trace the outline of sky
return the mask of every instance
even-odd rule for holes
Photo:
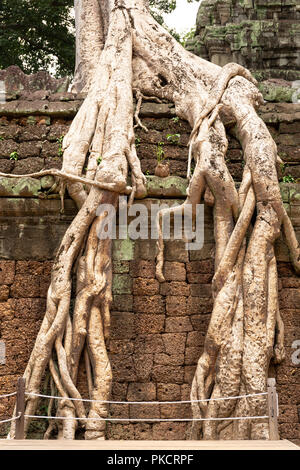
[[[196,1],[189,3],[185,0],[177,0],[177,6],[175,10],[171,14],[167,14],[163,15],[165,23],[168,27],[173,28],[180,34],[184,33],[188,31],[193,27],[195,27],[197,13],[199,8],[200,2]]]

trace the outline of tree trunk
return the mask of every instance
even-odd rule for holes
[[[76,3],[77,54],[74,90],[87,92],[87,96],[64,139],[63,175],[67,182],[68,190],[79,208],[79,212],[65,234],[54,263],[44,319],[24,375],[28,392],[39,393],[42,378],[48,366],[51,373],[53,390],[64,398],[56,409],[57,416],[66,418],[57,422],[59,438],[73,439],[76,431],[76,417],[85,429],[85,439],[105,439],[106,403],[94,402],[87,414],[76,385],[80,357],[84,353],[90,394],[93,400],[109,400],[112,375],[106,349],[109,333],[112,273],[111,266],[111,240],[99,240],[97,233],[105,221],[105,213],[95,214],[100,203],[117,207],[118,195],[128,192],[127,175],[131,176],[131,200],[146,196],[145,180],[136,154],[133,121],[133,94],[158,97],[175,103],[177,115],[189,122],[192,128],[188,168],[193,157],[196,167],[189,182],[187,202],[194,210],[203,199],[213,205],[216,249],[215,272],[213,283],[214,305],[202,355],[199,360],[192,386],[193,414],[197,419],[218,418],[211,421],[195,421],[191,429],[191,437],[207,439],[268,439],[268,423],[266,419],[246,420],[221,420],[230,417],[266,415],[266,401],[264,396],[249,397],[238,400],[198,402],[206,399],[266,392],[269,362],[273,355],[278,362],[283,358],[282,327],[278,306],[277,277],[274,243],[283,224],[295,269],[300,271],[299,246],[281,200],[276,168],[278,161],[276,146],[264,124],[254,111],[263,100],[249,71],[236,64],[228,64],[222,68],[189,53],[152,18],[145,0],[83,0]],[[243,149],[245,166],[242,182],[238,192],[226,164],[227,137],[222,120],[225,111],[236,121],[235,131]],[[161,237],[158,243],[157,278],[163,282],[163,241]],[[75,309],[70,314],[70,306],[73,271],[77,277]],[[37,406],[37,397],[27,396],[26,415],[33,415]],[[95,183],[88,192],[80,179]],[[98,188],[100,184],[109,185],[110,190]]]

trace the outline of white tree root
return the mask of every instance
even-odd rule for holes
[[[112,373],[106,348],[109,338],[112,273],[111,258],[112,240],[98,237],[106,222],[106,213],[96,210],[105,203],[117,208],[119,194],[130,194],[129,204],[146,195],[145,180],[135,148],[133,90],[138,100],[135,116],[136,123],[140,125],[139,112],[143,96],[173,101],[178,116],[188,121],[192,128],[188,166],[189,178],[192,155],[196,162],[195,171],[190,179],[185,204],[160,212],[158,220],[159,237],[156,275],[160,282],[164,281],[164,245],[162,233],[162,218],[169,212],[182,214],[186,204],[191,204],[193,216],[198,205],[204,199],[213,209],[216,249],[213,288],[214,304],[202,354],[199,360],[192,385],[191,400],[200,400],[265,392],[270,360],[280,362],[284,356],[283,325],[279,312],[276,263],[273,245],[282,225],[296,271],[300,272],[299,246],[291,223],[282,204],[276,170],[278,162],[276,147],[266,127],[255,111],[262,98],[250,73],[238,64],[228,64],[222,69],[187,52],[150,16],[146,0],[85,0],[77,3],[78,48],[75,88],[88,94],[64,139],[63,170],[47,170],[26,176],[36,177],[51,174],[60,178],[79,208],[78,213],[63,238],[54,263],[47,298],[46,312],[24,375],[28,392],[38,393],[47,367],[51,375],[51,393],[57,393],[66,399],[50,403],[49,412],[68,419],[50,422],[44,438],[49,438],[56,429],[58,438],[75,439],[77,429],[85,429],[85,439],[105,439],[106,403],[110,396]],[[264,420],[228,420],[193,423],[191,433],[192,438],[217,439],[268,439],[268,423]],[[266,415],[266,402],[264,396],[235,400],[192,403],[193,417],[216,418]],[[236,122],[236,134],[243,148],[245,165],[242,183],[238,192],[226,164],[227,139],[221,116],[224,106]],[[78,368],[82,354],[86,363],[88,396],[97,401],[90,406],[84,405],[77,387]],[[26,414],[34,415],[38,405],[38,397],[26,395]],[[72,273],[76,274],[75,308],[71,308]],[[130,171],[131,187],[126,182]],[[9,437],[14,435],[14,422]],[[29,418],[24,423],[28,431]]]

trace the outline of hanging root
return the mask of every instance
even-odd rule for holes
[[[111,371],[107,355],[105,342],[109,335],[112,272],[111,267],[111,239],[100,239],[99,232],[106,219],[106,211],[98,213],[100,207],[117,207],[119,193],[131,194],[131,189],[127,185],[128,163],[131,169],[136,194],[142,196],[146,194],[145,179],[134,149],[133,112],[130,66],[132,53],[131,29],[127,11],[115,10],[112,16],[106,44],[87,98],[73,122],[64,140],[63,171],[54,170],[36,173],[27,176],[41,176],[49,173],[68,180],[68,190],[80,209],[64,236],[53,267],[51,282],[47,297],[47,310],[33,350],[24,374],[28,392],[38,393],[45,370],[48,366],[59,395],[65,397],[57,407],[57,416],[68,418],[57,422],[59,438],[74,439],[77,423],[73,418],[79,418],[79,425],[86,429],[86,439],[104,439],[105,420],[86,420],[86,411],[76,386],[80,358],[84,347],[91,367],[89,374],[90,395],[96,400],[108,400],[111,386]],[[88,158],[93,161],[97,155],[103,157],[90,179],[81,176],[84,163],[89,150]],[[72,269],[77,266],[77,293],[72,319],[69,314],[71,297]],[[88,414],[89,418],[105,418],[107,414],[106,404],[93,403]],[[35,396],[28,396],[25,413],[33,416],[39,401]],[[91,186],[90,193],[86,193],[83,184]],[[53,350],[55,354],[58,368],[53,363]],[[27,431],[30,422],[27,418],[25,425]],[[75,398],[74,402],[67,398]]]
[[[192,385],[191,400],[202,400],[265,392],[270,359],[273,355],[276,363],[284,358],[283,326],[278,307],[277,275],[274,245],[282,224],[296,271],[300,272],[299,246],[292,226],[282,204],[277,176],[277,149],[265,125],[254,111],[262,99],[249,72],[237,64],[228,64],[221,68],[187,52],[150,16],[145,0],[117,0],[112,4],[105,0],[94,3],[85,18],[97,61],[90,75],[78,62],[78,70],[87,74],[82,82],[89,92],[63,141],[64,154],[62,170],[46,170],[25,176],[37,177],[50,174],[60,179],[80,210],[65,233],[54,262],[47,298],[46,312],[24,375],[28,393],[39,393],[42,379],[48,367],[51,375],[51,392],[65,398],[57,403],[50,402],[49,411],[67,419],[52,421],[46,433],[47,438],[57,429],[58,438],[74,439],[76,430],[85,429],[85,439],[104,439],[112,375],[106,348],[109,337],[112,274],[111,259],[111,238],[102,236],[109,208],[117,209],[119,194],[130,194],[129,205],[146,195],[145,179],[136,153],[133,123],[133,89],[137,95],[136,123],[142,125],[138,116],[143,96],[174,102],[177,116],[188,121],[193,129],[190,138],[188,169],[189,184],[185,204],[159,212],[157,220],[159,237],[156,275],[160,282],[164,282],[163,265],[164,259],[163,222],[164,216],[183,214],[187,206],[194,217],[202,198],[213,207],[214,231],[216,245],[213,290],[214,305],[202,355],[199,360]],[[191,431],[192,438],[217,439],[268,439],[268,423],[264,420],[231,420],[225,421],[205,421],[203,425],[193,423]],[[261,416],[266,414],[265,396],[230,400],[192,403],[193,416],[201,418],[232,418],[242,416]],[[238,192],[224,160],[228,145],[224,126],[219,115],[224,105],[236,122],[236,134],[243,148],[245,167],[242,182]],[[89,407],[84,406],[77,386],[78,368],[84,354],[89,396],[96,401]],[[38,396],[26,395],[25,415],[34,415],[38,405]],[[72,274],[76,274],[76,298],[74,308],[71,312]],[[192,155],[196,162],[194,174],[190,177]],[[102,26],[89,27],[96,17]],[[130,169],[132,186],[126,184]],[[86,41],[81,55],[87,56]],[[14,421],[10,432],[13,438],[15,427]],[[25,429],[29,427],[29,419],[25,420]],[[6,177],[22,177],[0,173]]]

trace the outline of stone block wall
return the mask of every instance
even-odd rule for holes
[[[46,168],[61,168],[62,162],[62,138],[66,133],[83,100],[83,96],[70,93],[61,93],[49,94],[45,91],[42,99],[37,100],[35,94],[41,97],[40,92],[33,93],[29,96],[0,103],[0,172],[16,174],[26,174]],[[138,155],[141,161],[142,169],[147,176],[153,174],[159,154],[163,153],[163,157],[169,162],[171,175],[185,177],[188,151],[187,146],[190,129],[189,125],[176,117],[174,105],[166,103],[161,104],[145,102],[142,106],[140,115],[149,132],[138,129],[136,133],[136,143]],[[300,153],[299,149],[300,135],[300,104],[285,102],[267,102],[260,108],[259,114],[267,125],[278,147],[279,155],[286,165],[281,176],[290,175],[295,179],[300,177]],[[237,182],[241,180],[243,168],[241,148],[238,141],[229,134],[229,145],[227,155],[227,163],[233,177]],[[51,178],[44,178],[41,182],[35,183],[36,195],[47,191],[51,185]],[[2,180],[0,188],[0,196],[12,196],[11,184]],[[16,194],[26,197],[26,188],[20,188],[20,181],[16,189]],[[262,88],[266,100],[270,99],[270,88]]]
[[[259,79],[279,78],[291,81],[299,80],[300,50],[300,9],[298,0],[202,0],[197,16],[195,37],[188,44],[188,49],[204,58],[222,66],[229,62],[236,62],[250,69]]]
[[[115,240],[113,251],[113,296],[111,338],[108,349],[113,371],[112,401],[176,401],[189,400],[190,387],[197,361],[201,353],[212,307],[211,282],[213,274],[214,248],[212,210],[205,207],[205,244],[201,250],[188,252],[181,241],[171,240],[166,243],[165,283],[159,284],[155,277],[155,262],[156,248],[154,240]],[[46,296],[54,254],[65,231],[76,212],[73,202],[66,198],[64,215],[60,213],[60,202],[57,194],[47,194],[52,179],[11,181],[1,178],[0,185],[0,340],[6,346],[6,361],[0,365],[0,393],[13,392],[18,377],[23,374],[44,314]],[[33,164],[38,170],[52,162],[61,165],[60,142],[81,102],[68,94],[54,97],[58,101],[42,100],[48,108],[35,107],[34,102],[16,100],[2,105],[0,123],[0,164],[11,164],[10,172],[22,173],[18,164],[23,163],[25,172],[30,172]],[[143,169],[147,175],[148,197],[140,202],[148,207],[151,202],[172,204],[183,200],[187,183],[184,177],[186,172],[188,124],[177,119],[173,108],[167,104],[145,103],[142,112],[142,119],[149,129],[148,134],[137,130],[137,146]],[[293,271],[284,239],[279,239],[276,245],[279,272],[280,308],[285,324],[286,360],[279,366],[271,365],[270,374],[276,378],[279,395],[280,415],[280,437],[300,442],[300,367],[294,360],[297,354],[293,343],[300,338],[300,281]],[[283,169],[295,178],[299,178],[299,149],[298,145],[300,112],[298,105],[272,103],[264,106],[260,112],[276,140],[283,159],[290,165]],[[107,438],[112,439],[185,439],[188,424],[184,422],[138,423],[114,422],[107,425]],[[132,405],[110,405],[110,417],[115,418],[190,418],[192,413],[188,404]],[[299,237],[300,231],[300,188],[298,183],[281,183],[282,196]],[[241,180],[242,156],[238,142],[229,136],[228,164],[237,183]],[[171,167],[171,177],[164,179],[153,177],[159,146],[163,148]],[[11,413],[14,400],[9,398],[0,402],[0,417],[6,417]],[[40,420],[32,424],[30,437],[39,439],[44,425]],[[82,363],[78,381],[82,395],[87,396],[85,385],[85,369]],[[42,402],[38,413],[44,414],[46,404]],[[0,435],[4,437],[8,426],[2,425]],[[12,152],[17,152],[18,157],[15,161],[10,156]],[[33,153],[25,151],[24,142]],[[179,139],[170,137],[179,134]]]

